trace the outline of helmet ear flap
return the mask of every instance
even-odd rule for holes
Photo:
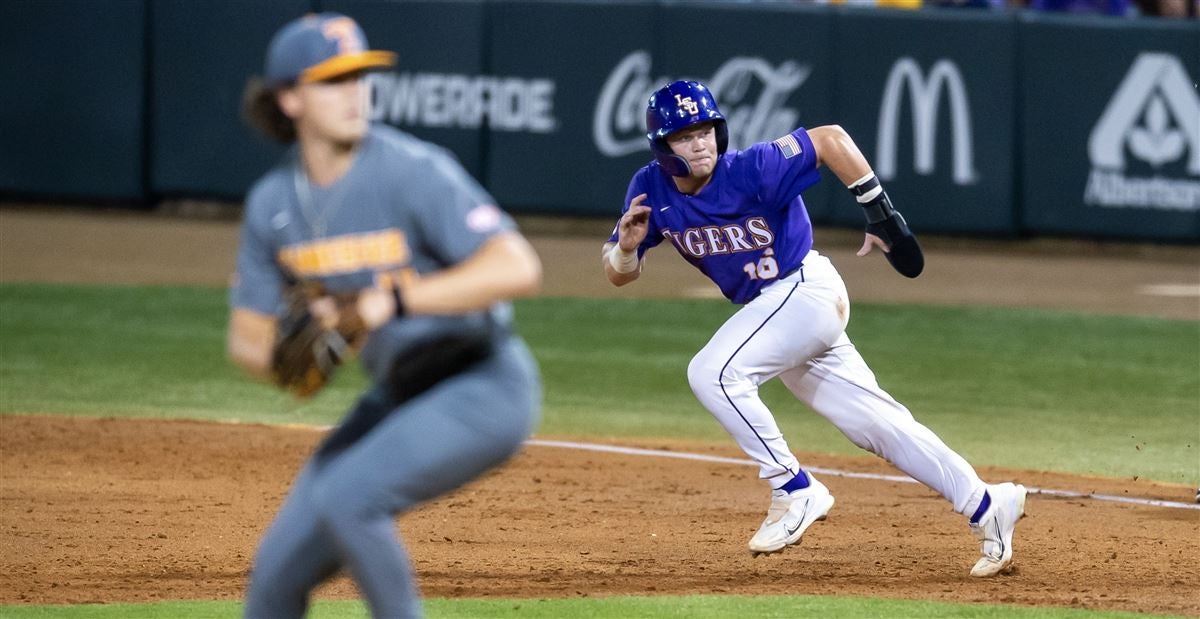
[[[714,120],[714,128],[718,151],[718,155],[722,155],[727,151],[729,143],[729,134],[727,124],[724,118]]]
[[[662,170],[671,176],[680,177],[686,177],[691,175],[691,169],[689,164],[686,159],[675,154],[666,143],[665,139],[661,138],[651,141],[652,151]]]

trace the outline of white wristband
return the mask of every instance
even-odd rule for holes
[[[848,189],[854,194],[858,203],[862,204],[866,204],[878,197],[883,190],[873,171],[868,173],[861,178],[848,185]],[[869,190],[863,191],[859,188],[865,185],[873,185]]]
[[[638,269],[639,263],[638,255],[636,250],[627,252],[621,249],[619,245],[613,247],[608,253],[607,258],[610,265],[617,273],[625,274],[634,272]]]

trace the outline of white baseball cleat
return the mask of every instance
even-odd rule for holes
[[[982,542],[982,556],[971,570],[971,576],[984,577],[992,576],[1006,570],[1011,566],[1013,558],[1012,539],[1016,524],[1023,517],[1027,492],[1024,485],[1009,483],[988,486],[987,491],[991,499],[991,505],[979,520],[979,524],[970,524],[973,535]]]
[[[835,502],[834,498],[823,484],[810,476],[810,486],[788,494],[778,490],[773,493],[772,500],[765,520],[749,542],[749,548],[753,555],[777,552],[791,545],[797,544],[808,528],[817,521],[824,520]]]

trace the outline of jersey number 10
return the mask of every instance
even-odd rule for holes
[[[743,266],[743,270],[751,280],[767,280],[776,278],[779,274],[779,269],[777,261],[773,257],[773,249],[768,248],[757,262],[751,262],[747,263]]]

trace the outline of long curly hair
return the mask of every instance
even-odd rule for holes
[[[272,140],[284,144],[289,144],[295,141],[297,137],[295,123],[283,112],[278,103],[276,90],[268,87],[260,77],[252,77],[247,81],[242,100],[242,118],[250,126]]]

